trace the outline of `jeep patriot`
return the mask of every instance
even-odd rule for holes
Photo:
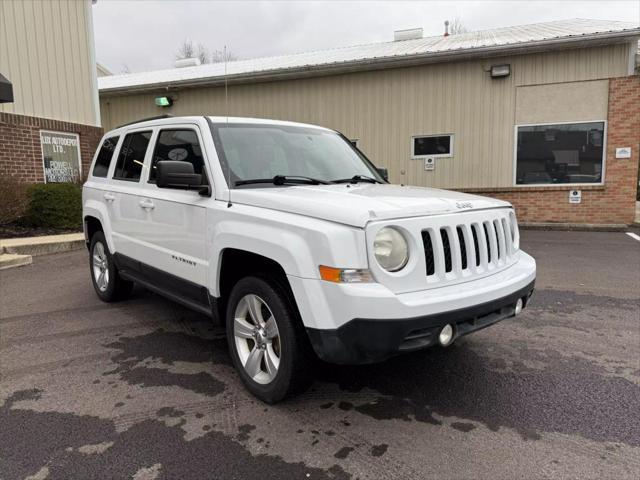
[[[519,249],[519,232],[513,207],[505,201],[437,189],[388,184],[386,169],[376,168],[358,148],[337,131],[311,125],[259,119],[193,116],[150,119],[123,126],[105,134],[93,160],[83,191],[84,230],[89,252],[91,278],[97,295],[107,303],[128,297],[135,283],[220,321],[225,326],[230,354],[245,387],[260,399],[271,404],[303,390],[311,381],[310,369],[316,359],[339,364],[361,364],[381,361],[395,355],[437,345],[445,348],[460,337],[521,313],[533,291],[536,272],[535,260]]]

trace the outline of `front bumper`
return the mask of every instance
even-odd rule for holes
[[[337,284],[315,279],[308,279],[292,276],[288,277],[302,318],[316,353],[324,360],[335,363],[369,363],[381,360],[399,353],[429,346],[432,342],[416,337],[414,342],[404,343],[407,335],[414,330],[427,329],[435,342],[437,335],[433,338],[433,332],[447,323],[455,322],[457,326],[456,336],[463,335],[496,322],[513,314],[513,308],[518,298],[528,297],[533,289],[536,273],[535,259],[520,250],[516,263],[495,274],[463,283],[396,295],[380,283],[360,284]]]
[[[326,330],[307,328],[307,332],[314,349],[321,359],[330,363],[345,364],[361,364],[378,362],[395,355],[425,348],[437,344],[439,332],[444,325],[451,324],[454,328],[454,339],[489,326],[503,319],[514,316],[517,299],[523,299],[523,307],[527,304],[534,290],[534,281],[530,284],[502,298],[479,305],[436,314],[404,319],[353,319],[335,330]]]

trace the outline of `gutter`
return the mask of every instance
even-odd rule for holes
[[[362,71],[395,68],[468,59],[479,57],[491,57],[518,54],[525,54],[582,47],[590,47],[628,42],[630,38],[640,37],[640,28],[616,32],[600,33],[511,44],[424,53],[413,55],[379,57],[317,65],[310,65],[288,68],[282,68],[228,75],[226,79],[228,84],[254,83],[317,76],[324,76]],[[215,76],[164,82],[149,83],[138,85],[104,88],[99,89],[100,96],[107,96],[181,87],[216,86],[225,85],[225,76]]]

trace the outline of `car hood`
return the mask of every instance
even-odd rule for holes
[[[288,212],[340,223],[362,228],[370,221],[433,215],[488,208],[510,207],[509,203],[491,198],[438,189],[384,184],[361,184],[352,184],[293,186],[272,188],[234,189],[231,194],[232,202]]]

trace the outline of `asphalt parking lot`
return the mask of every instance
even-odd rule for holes
[[[321,478],[639,478],[640,469],[640,242],[622,233],[549,232],[524,231],[522,247],[538,260],[538,286],[531,305],[518,319],[511,319],[465,338],[446,349],[429,350],[366,367],[321,366],[316,382],[306,394],[276,406],[263,405],[246,393],[232,369],[222,334],[206,318],[140,289],[129,302],[107,305],[97,299],[90,283],[86,250],[34,258],[34,265],[0,272],[0,479],[90,479]]]

